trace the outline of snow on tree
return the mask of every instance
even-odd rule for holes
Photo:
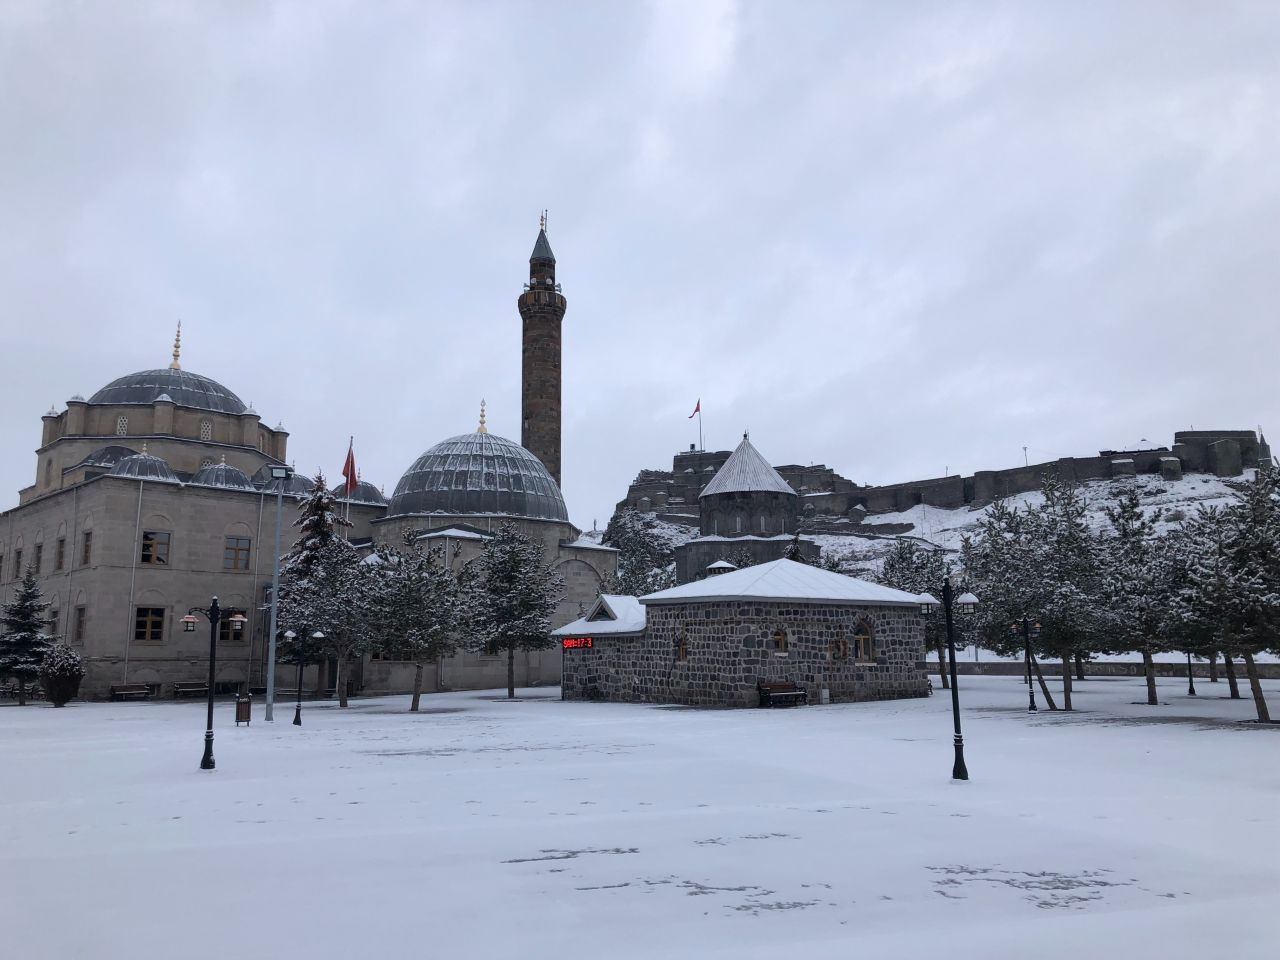
[[[496,535],[486,541],[481,556],[473,562],[475,579],[464,584],[470,622],[482,648],[494,654],[506,651],[508,698],[514,698],[515,686],[514,657],[516,649],[529,650],[547,649],[552,645],[550,617],[560,599],[564,584],[560,576],[545,565],[542,544],[521,534],[513,524],[502,524]]]
[[[656,518],[627,507],[612,518],[605,531],[602,542],[619,550],[617,572],[602,591],[634,596],[641,596],[675,585],[674,556],[669,544],[656,533],[658,525]]]
[[[300,535],[282,564],[278,622],[298,635],[293,644],[282,649],[282,657],[297,657],[300,652],[309,660],[322,653],[336,658],[337,672],[335,680],[340,706],[347,707],[346,672],[349,659],[369,647],[383,616],[379,607],[381,572],[377,563],[362,563],[356,548],[336,533],[339,527],[351,525],[336,511],[336,498],[327,491],[323,476],[317,476],[314,490],[301,504],[295,526],[300,527]],[[316,630],[324,634],[322,641],[311,639]]]
[[[952,566],[940,550],[923,548],[913,540],[898,540],[889,555],[885,557],[878,579],[880,583],[911,593],[939,596],[944,579],[952,572]],[[943,689],[950,687],[945,650],[945,617],[939,606],[923,617],[926,649],[934,649],[937,653]]]
[[[17,680],[19,705],[26,705],[26,687],[37,678],[41,664],[51,644],[51,639],[45,631],[50,622],[45,612],[51,604],[43,600],[33,569],[30,564],[11,601],[4,606],[0,624],[4,631],[0,635],[0,676],[8,676]]]
[[[438,661],[453,654],[457,649],[463,591],[459,580],[446,569],[442,548],[427,548],[416,536],[406,536],[406,549],[385,557],[383,570],[386,594],[386,622],[381,646],[386,651],[416,663],[410,711],[419,711],[425,663]]]
[[[807,564],[809,561],[805,559],[800,546],[800,536],[798,531],[793,538],[784,554],[784,558],[796,562]]]
[[[1159,512],[1147,516],[1143,510],[1136,490],[1131,488],[1122,494],[1115,506],[1106,508],[1105,513],[1111,525],[1111,533],[1103,536],[1101,555],[1102,591],[1109,609],[1111,634],[1121,641],[1122,648],[1139,651],[1143,659],[1148,705],[1156,706],[1158,702],[1153,654],[1169,648],[1167,641],[1171,597],[1169,556],[1154,531]]]
[[[84,675],[82,659],[78,653],[64,644],[53,644],[47,652],[39,669],[39,676],[47,698],[56,707],[62,707],[77,694]]]

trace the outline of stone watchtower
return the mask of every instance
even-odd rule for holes
[[[522,347],[522,422],[521,445],[539,458],[559,486],[561,482],[561,325],[566,309],[566,301],[555,279],[555,259],[546,236],[544,215],[530,261],[530,279],[518,301],[523,326]]]

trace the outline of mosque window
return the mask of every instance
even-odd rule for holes
[[[21,577],[21,571],[23,550],[19,548],[14,551],[13,572],[13,576],[15,579]]]
[[[43,543],[39,543],[34,546],[33,566],[35,575],[39,575],[42,569],[43,547]]]
[[[854,632],[854,636],[856,655],[858,660],[868,660],[873,659],[875,654],[874,645],[874,637],[870,626],[866,622],[858,624]]]
[[[117,417],[116,426],[116,436],[123,436],[127,435],[128,429],[128,418],[124,416]]]
[[[89,565],[91,561],[92,549],[92,540],[93,536],[92,531],[85,531],[83,535],[82,544],[82,554],[81,565]]]
[[[735,517],[735,532],[741,533],[743,524],[742,521],[742,517],[740,514]]]
[[[771,638],[774,648],[775,655],[786,655],[788,651],[788,635],[784,629],[780,628],[774,631]]]
[[[135,613],[135,641],[159,641],[163,639],[163,631],[165,611],[163,607],[137,607]]]
[[[834,660],[848,660],[850,649],[849,641],[845,638],[842,632],[834,638],[833,638],[830,645],[830,657]]]
[[[48,635],[57,638],[60,632],[60,610],[55,607],[50,612],[48,624]]]
[[[688,640],[687,635],[683,629],[682,629],[676,640],[675,644],[676,648],[675,652],[677,661],[682,662],[686,661],[688,656]]]
[[[762,515],[759,519],[759,528],[762,535],[766,533],[766,518]]]
[[[83,604],[74,608],[74,615],[72,637],[73,642],[83,642],[86,636],[87,616],[87,609]]]
[[[224,569],[233,570],[248,570],[250,557],[250,538],[227,536],[225,540],[224,555]]]
[[[212,466],[214,462],[212,458],[206,458],[208,457],[202,459],[200,465],[201,469]]]
[[[207,420],[202,420],[200,424],[200,439],[203,441],[212,441],[212,422]]]
[[[55,552],[55,565],[54,569],[59,571],[64,568],[65,560],[66,537],[57,538]]]
[[[169,561],[169,554],[171,542],[171,533],[162,531],[144,531],[142,535],[142,541],[140,562],[144,564],[167,565]]]

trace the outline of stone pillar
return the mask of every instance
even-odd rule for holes
[[[172,435],[174,431],[174,417],[175,403],[165,395],[153,401],[153,413],[154,419],[153,432],[159,434]]]

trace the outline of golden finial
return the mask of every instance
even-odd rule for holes
[[[483,398],[481,401],[480,408],[479,425],[476,432],[482,434],[487,434],[488,432],[486,425],[486,414],[485,410],[486,406],[486,402]]]
[[[179,320],[177,326],[177,330],[173,347],[171,364],[169,365],[170,369],[180,369],[179,359],[180,355],[181,329],[181,321]]]

